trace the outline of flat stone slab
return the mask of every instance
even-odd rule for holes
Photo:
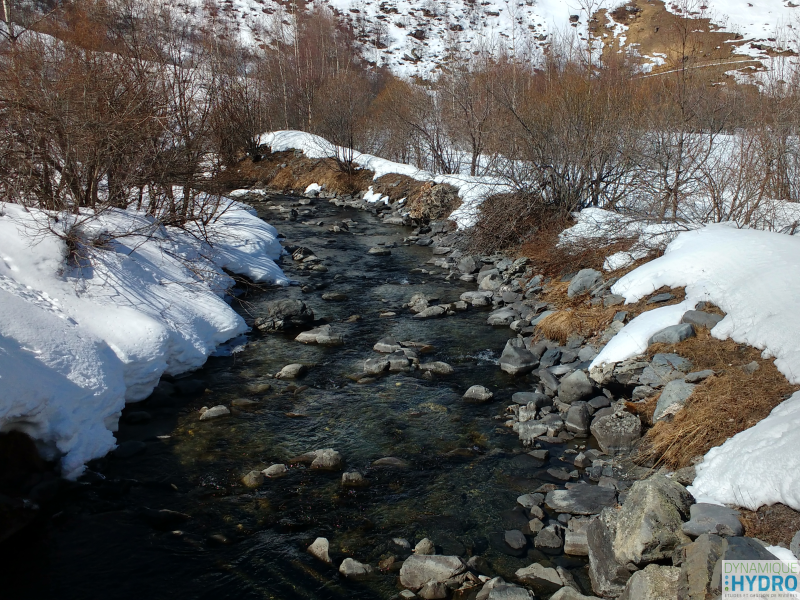
[[[614,505],[616,501],[616,493],[614,489],[585,484],[579,484],[568,490],[555,490],[548,493],[545,498],[546,505],[556,512],[583,515],[591,515],[599,513],[603,508]]]
[[[694,538],[704,534],[715,534],[723,536],[741,536],[743,532],[743,527],[739,519],[739,511],[722,506],[705,503],[698,503],[690,506],[690,520],[682,525],[682,531],[687,535]]]

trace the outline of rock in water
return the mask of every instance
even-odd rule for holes
[[[424,372],[429,372],[433,373],[437,375],[451,375],[454,371],[453,367],[446,363],[439,361],[434,362],[419,364],[419,369]]]
[[[261,471],[253,470],[246,474],[242,479],[242,483],[246,486],[250,488],[256,488],[261,486],[264,482],[264,476]]]
[[[616,501],[616,494],[615,489],[579,483],[566,490],[555,490],[547,493],[545,500],[546,505],[556,512],[580,515],[591,515],[599,513],[605,508],[614,505]]]
[[[330,325],[323,325],[323,326],[315,328],[309,331],[300,333],[294,340],[304,343],[315,343],[320,345],[331,346],[341,345],[344,343],[343,336],[332,332]]]
[[[432,541],[428,538],[424,538],[415,545],[413,552],[418,555],[431,555],[435,554],[435,547]]]
[[[311,469],[330,470],[340,470],[343,465],[343,461],[339,452],[329,448],[315,451],[316,456],[310,466]]]
[[[314,318],[314,313],[305,303],[299,300],[284,299],[269,302],[265,304],[267,315],[256,319],[254,325],[258,330],[266,332],[277,331],[282,331],[305,326],[313,322]]]
[[[372,574],[373,570],[371,566],[366,564],[361,563],[349,557],[344,559],[339,568],[339,572],[346,578],[351,579],[362,579],[366,578]]]
[[[282,368],[280,372],[276,374],[276,378],[281,379],[294,379],[304,374],[307,369],[305,365],[297,363],[288,365]]]
[[[484,402],[489,400],[493,397],[493,393],[483,386],[479,385],[473,385],[467,390],[463,396],[464,400],[470,400],[478,402]]]
[[[329,541],[323,537],[319,537],[306,549],[310,554],[322,561],[329,564],[333,564],[329,554]]]
[[[284,475],[288,472],[286,466],[283,464],[275,464],[262,471],[265,476],[269,478],[275,478],[280,477]]]
[[[200,419],[202,421],[213,419],[218,417],[230,415],[230,410],[226,406],[222,405],[218,405],[213,407],[206,410],[201,414]]]
[[[517,338],[512,338],[507,342],[500,359],[500,368],[504,371],[512,375],[523,374],[528,373],[538,366],[538,360],[530,351],[525,348],[521,339]]]
[[[374,351],[382,353],[390,354],[394,352],[403,350],[401,346],[394,337],[388,336],[378,341],[373,347]]]
[[[414,554],[405,560],[400,571],[400,582],[404,587],[414,590],[421,588],[424,584],[430,581],[443,583],[449,579],[463,573],[466,569],[464,564],[458,556],[427,555],[420,555]]]

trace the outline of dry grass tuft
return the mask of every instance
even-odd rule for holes
[[[547,338],[565,344],[569,336],[575,332],[586,337],[590,337],[602,331],[611,321],[616,311],[612,308],[607,310],[601,307],[587,308],[576,307],[558,311],[546,317],[536,326],[539,332]]]
[[[777,504],[769,507],[765,506],[755,511],[741,509],[741,515],[740,520],[744,527],[744,536],[755,537],[772,545],[781,545],[788,548],[794,534],[800,529],[800,513],[783,504]]]
[[[659,393],[637,402],[626,402],[626,410],[631,413],[639,416],[642,422],[651,426],[653,423],[653,417],[658,401],[660,397],[660,393]]]
[[[798,388],[788,382],[771,361],[761,358],[760,350],[728,340],[721,341],[712,338],[707,330],[700,329],[695,337],[676,345],[655,344],[647,350],[651,356],[658,352],[674,352],[690,360],[695,370],[713,369],[716,374],[698,385],[682,410],[677,413],[671,422],[659,421],[647,432],[640,457],[642,461],[654,460],[675,469],[690,465],[694,457],[703,455],[713,447],[720,445],[730,437],[754,425],[763,419],[779,404]],[[751,376],[740,368],[754,361],[760,365]]]

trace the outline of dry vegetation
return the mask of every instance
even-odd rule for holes
[[[655,344],[647,351],[651,356],[658,352],[674,352],[690,360],[695,370],[713,369],[716,374],[698,385],[682,410],[677,413],[671,421],[659,421],[647,433],[642,452],[642,459],[650,459],[675,469],[690,465],[694,459],[738,433],[755,425],[798,388],[787,381],[771,360],[763,359],[758,349],[729,340],[716,340],[706,329],[698,329],[697,336],[674,346]],[[741,368],[754,361],[760,366],[752,375]]]
[[[744,527],[744,535],[757,538],[772,545],[778,545],[788,548],[793,536],[800,528],[800,513],[782,504],[778,504],[771,506],[764,506],[755,511],[741,509],[741,515],[740,520]]]

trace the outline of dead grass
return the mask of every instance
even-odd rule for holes
[[[684,407],[670,422],[662,421],[655,424],[646,434],[640,460],[664,464],[674,469],[690,465],[695,457],[704,455],[707,451],[765,418],[771,410],[799,388],[788,382],[771,361],[761,358],[760,350],[728,340],[720,341],[711,337],[707,329],[699,329],[696,336],[677,345],[654,344],[647,352],[651,356],[658,352],[674,352],[692,361],[694,371],[713,369],[716,374],[698,385]],[[751,376],[740,368],[754,360],[760,366]]]
[[[571,334],[577,333],[587,337],[592,337],[603,331],[611,321],[616,311],[614,308],[591,307],[587,308],[575,307],[561,310],[545,317],[537,326],[538,331],[548,339],[555,340],[564,345]]]
[[[651,427],[653,423],[653,417],[660,394],[660,393],[637,402],[626,402],[626,410],[631,413],[639,416],[642,422]]]
[[[740,520],[744,527],[745,536],[757,538],[772,545],[780,545],[788,548],[794,534],[800,529],[800,513],[782,504],[777,504],[769,507],[765,506],[755,511],[741,509],[741,515]]]

